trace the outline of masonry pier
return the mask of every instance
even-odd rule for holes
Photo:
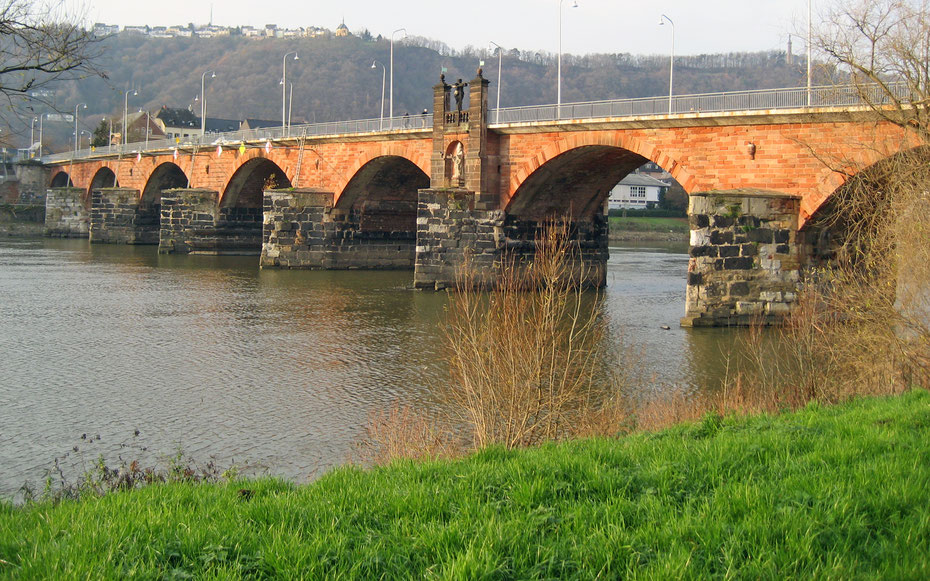
[[[334,207],[334,193],[311,189],[267,190],[264,195],[264,210],[261,267],[321,269],[412,269],[416,236],[412,228],[414,208],[402,202],[380,202],[364,206],[356,210],[342,210]]]
[[[134,189],[104,188],[91,191],[92,203],[91,207],[89,236],[92,243],[135,244],[158,245],[159,241],[161,221],[160,208],[156,205],[143,203],[140,198],[140,192]]]
[[[161,192],[161,226],[159,240],[159,253],[204,254],[259,254],[261,247],[261,215],[259,210],[254,208],[224,207],[218,205],[218,191],[206,189],[168,189]]]
[[[691,234],[685,317],[681,321],[682,326],[744,326],[755,322],[771,324],[788,314],[796,300],[802,262],[797,238],[800,197],[761,190],[736,190],[691,194],[689,201],[689,218]]]
[[[46,208],[45,231],[46,236],[60,238],[88,238],[90,229],[90,208],[83,189],[71,187],[64,187],[60,188],[48,188],[46,195]]]

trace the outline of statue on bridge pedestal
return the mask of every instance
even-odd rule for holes
[[[451,178],[453,186],[457,187],[462,185],[464,181],[464,151],[461,142],[457,142],[452,158],[452,173]]]
[[[464,93],[464,89],[469,83],[463,83],[462,79],[458,79],[458,81],[453,85],[454,93],[453,93],[456,105],[457,112],[461,113],[463,104]]]

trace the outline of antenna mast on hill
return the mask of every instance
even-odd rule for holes
[[[210,6],[210,13],[209,26],[213,27],[212,26],[213,10],[213,3],[211,3]]]

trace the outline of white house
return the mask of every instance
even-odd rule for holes
[[[660,199],[660,194],[668,188],[666,184],[656,179],[643,174],[631,173],[626,176],[611,190],[608,200],[608,209],[631,209],[638,208],[642,209],[656,207]]]

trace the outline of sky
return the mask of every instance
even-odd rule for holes
[[[89,23],[99,22],[121,25],[147,25],[207,24],[211,17],[214,24],[226,26],[275,24],[289,29],[316,25],[334,30],[343,20],[352,32],[367,28],[374,36],[390,37],[393,31],[404,27],[408,34],[441,40],[457,50],[469,45],[480,49],[488,47],[491,41],[508,49],[558,51],[560,0],[342,0],[338,1],[302,0],[153,0],[140,2],[132,0],[65,0],[71,11]],[[634,2],[630,0],[577,0],[578,7],[572,6],[574,0],[561,0],[562,52],[576,54],[603,53],[670,54],[673,27],[657,25],[663,13],[674,22],[675,55],[785,49],[789,32],[805,36],[808,4],[817,0],[659,0]],[[794,53],[804,51],[803,40],[794,40]]]

